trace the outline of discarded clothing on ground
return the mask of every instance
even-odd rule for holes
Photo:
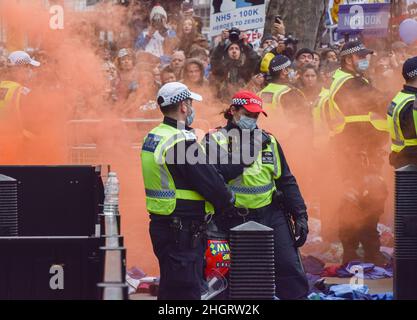
[[[310,256],[302,256],[302,261],[304,268],[305,272],[314,275],[321,275],[324,270],[325,264],[324,262],[317,258],[313,256],[309,255]]]
[[[393,278],[393,272],[392,267],[388,265],[386,268],[378,267],[371,263],[364,263],[357,261],[353,261],[343,266],[337,270],[337,277],[344,278],[350,278],[355,275],[357,278],[374,280],[388,278]]]
[[[379,294],[369,294],[369,289],[367,285],[363,285],[340,284],[342,285],[335,285],[329,286],[327,293],[319,292],[320,293],[315,292],[310,294],[308,297],[309,300],[393,300],[393,294],[390,292]]]

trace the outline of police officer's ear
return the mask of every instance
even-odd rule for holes
[[[188,114],[188,110],[186,101],[183,101],[179,103],[179,109],[180,113],[184,114]]]

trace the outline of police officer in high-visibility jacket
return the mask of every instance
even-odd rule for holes
[[[6,74],[0,74],[0,139],[7,141],[13,141],[13,144],[7,143],[2,143],[1,159],[13,159],[15,162],[19,148],[23,148],[21,144],[26,140],[34,137],[33,133],[29,131],[25,122],[25,114],[21,108],[26,104],[24,99],[28,99],[31,91],[27,86],[31,83],[32,67],[40,67],[40,62],[33,59],[25,51],[16,51],[9,54],[7,61],[7,70]]]
[[[308,104],[303,92],[291,84],[290,75],[294,73],[291,62],[285,55],[276,55],[269,65],[270,83],[262,90],[258,94],[263,100],[265,110],[267,110],[277,122],[280,129],[279,133],[281,141],[290,141],[298,146],[306,144],[311,145],[310,141],[312,138],[312,118],[311,109]],[[306,128],[308,130],[299,130],[300,127]]]
[[[276,55],[269,65],[269,71],[271,78],[270,83],[262,90],[257,94],[262,98],[265,110],[272,110],[284,108],[290,112],[293,111],[293,105],[297,110],[305,105],[305,98],[302,92],[297,88],[291,85],[289,78],[292,64],[288,57],[281,55]]]
[[[343,262],[348,262],[354,260],[363,260],[380,265],[386,262],[379,250],[380,242],[377,226],[379,218],[384,211],[384,204],[387,194],[387,188],[381,175],[381,171],[384,160],[385,146],[388,141],[386,114],[387,99],[375,88],[365,76],[370,64],[370,58],[373,51],[368,49],[359,41],[353,41],[345,44],[341,51],[341,69],[337,70],[333,78],[333,82],[330,88],[328,108],[329,120],[329,126],[333,136],[331,140],[332,148],[335,157],[334,162],[338,169],[343,189],[342,202],[337,213],[339,217],[339,236],[343,246]],[[365,255],[363,259],[355,252],[362,243]]]
[[[201,96],[191,92],[186,86],[180,83],[175,82],[164,85],[159,91],[157,101],[164,116],[163,122],[155,128],[145,137],[141,155],[147,209],[150,214],[150,234],[155,255],[158,259],[160,268],[160,284],[158,298],[164,300],[197,300],[201,299],[200,285],[203,278],[203,265],[205,246],[205,226],[215,209],[217,213],[234,212],[233,196],[226,187],[223,178],[219,175],[214,166],[206,164],[204,151],[199,143],[191,127],[195,114],[192,104],[193,100],[202,101]]]
[[[407,60],[403,66],[403,76],[406,82],[403,89],[394,98],[388,109],[388,126],[392,141],[390,162],[396,169],[412,164],[417,165],[417,104],[416,100],[417,90],[417,56]]]
[[[39,67],[41,63],[33,59],[25,51],[14,51],[8,57],[8,67],[11,72],[7,75],[14,77],[13,81],[4,79],[0,83],[0,110],[3,110],[7,107],[16,108],[20,108],[20,98],[29,94],[30,89],[24,86],[26,83],[19,83],[22,82],[28,82],[31,72],[32,74],[31,67]]]
[[[257,122],[260,115],[266,114],[262,107],[262,100],[255,94],[245,91],[241,91],[234,96],[230,108],[225,112],[226,126],[212,131],[206,136],[202,143],[205,147],[207,156],[210,163],[215,163],[216,168],[223,176],[236,199],[235,204],[239,210],[239,214],[214,216],[217,227],[228,235],[230,229],[247,221],[255,221],[274,229],[275,256],[276,296],[281,299],[301,299],[306,297],[308,292],[308,284],[298,252],[298,248],[304,245],[308,232],[308,217],[305,203],[301,194],[295,178],[291,172],[287,163],[282,149],[275,137],[257,127]]]

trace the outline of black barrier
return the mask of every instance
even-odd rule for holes
[[[18,236],[18,201],[17,180],[7,176],[0,174],[0,236]]]
[[[395,252],[394,293],[395,299],[400,300],[417,300],[417,166],[412,165],[396,170],[395,214]]]
[[[230,284],[230,300],[273,300],[275,295],[275,279],[274,256],[274,240],[273,229],[252,221],[231,229],[230,241],[231,249]]]
[[[0,299],[15,300],[35,300],[39,299],[58,300],[93,300],[100,299],[100,293],[96,285],[103,280],[103,260],[99,248],[103,243],[103,239],[88,237],[2,237],[0,241]]]
[[[98,221],[98,215],[102,210],[100,206],[104,200],[104,189],[101,177],[101,168],[93,166],[0,166],[0,174],[5,175],[17,180],[18,184],[18,219],[19,229],[18,236],[91,236],[96,235],[96,225]]]

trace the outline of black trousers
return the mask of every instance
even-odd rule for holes
[[[154,252],[159,261],[160,273],[160,282],[158,300],[201,300],[201,288],[200,290],[203,269],[204,253],[206,243],[203,238],[199,239],[195,248],[192,244],[192,233],[190,230],[191,223],[198,219],[184,218],[181,219],[182,225],[182,230],[178,232],[178,237],[175,236],[171,227],[172,220],[168,218],[160,218],[156,219],[151,217],[150,226],[150,234]]]
[[[380,255],[380,239],[377,227],[380,217],[383,212],[383,201],[373,204],[373,210],[360,208],[357,203],[344,200],[339,210],[339,237],[343,247],[343,263],[346,263],[357,260],[361,260],[355,251],[359,248],[359,244],[362,244],[365,255],[365,262],[372,262],[377,263]]]
[[[246,219],[246,221],[254,221],[274,229],[275,255],[275,268],[276,290],[276,296],[282,300],[290,300],[303,299],[307,297],[309,289],[309,285],[302,264],[298,250],[294,244],[294,237],[290,228],[288,220],[283,211],[278,209],[274,204],[266,207],[252,211]],[[218,215],[215,219],[216,226],[229,235],[229,229],[244,223],[243,219],[239,217],[231,219],[227,219]]]

